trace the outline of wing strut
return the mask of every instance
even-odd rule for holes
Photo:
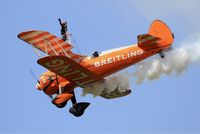
[[[36,47],[34,47],[31,43],[31,47],[32,46],[34,51],[38,57],[42,57],[42,55],[38,52]]]
[[[64,53],[69,59],[70,57],[60,44],[55,38],[55,40],[56,42]]]
[[[58,54],[54,48],[54,46],[53,48],[47,39],[44,40],[46,49],[47,51],[47,44],[55,54],[55,55],[59,55]],[[46,51],[47,56],[48,54],[48,52]]]

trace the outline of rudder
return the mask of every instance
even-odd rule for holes
[[[138,46],[144,50],[149,50],[157,48],[162,48],[164,49],[170,47],[170,46],[173,42],[174,38],[173,34],[170,29],[163,21],[159,20],[156,20],[152,22],[148,32],[147,34],[138,35]]]
[[[149,29],[148,34],[149,34],[155,37],[160,38],[160,41],[157,43],[162,47],[168,46],[172,45],[174,38],[174,36],[170,29],[163,21],[159,20],[154,20],[151,24],[151,25]]]

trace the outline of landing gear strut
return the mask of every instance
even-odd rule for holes
[[[82,116],[85,110],[85,109],[91,104],[87,102],[83,102],[77,103],[75,95],[71,98],[71,101],[73,105],[73,106],[69,108],[69,112],[75,116],[78,117]]]

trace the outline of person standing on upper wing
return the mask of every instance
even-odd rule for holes
[[[60,18],[58,19],[61,27],[61,32],[62,38],[65,42],[66,40],[69,41],[69,37],[67,37],[71,34],[68,32],[67,25],[67,21],[62,22]]]

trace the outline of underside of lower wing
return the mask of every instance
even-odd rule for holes
[[[84,87],[84,85],[92,82],[95,81],[95,74],[94,74],[86,68],[81,65],[73,60],[65,56],[49,56],[42,58],[37,61],[38,63],[39,64],[44,67],[60,76],[64,78],[70,82],[75,84],[76,85],[80,87]]]

